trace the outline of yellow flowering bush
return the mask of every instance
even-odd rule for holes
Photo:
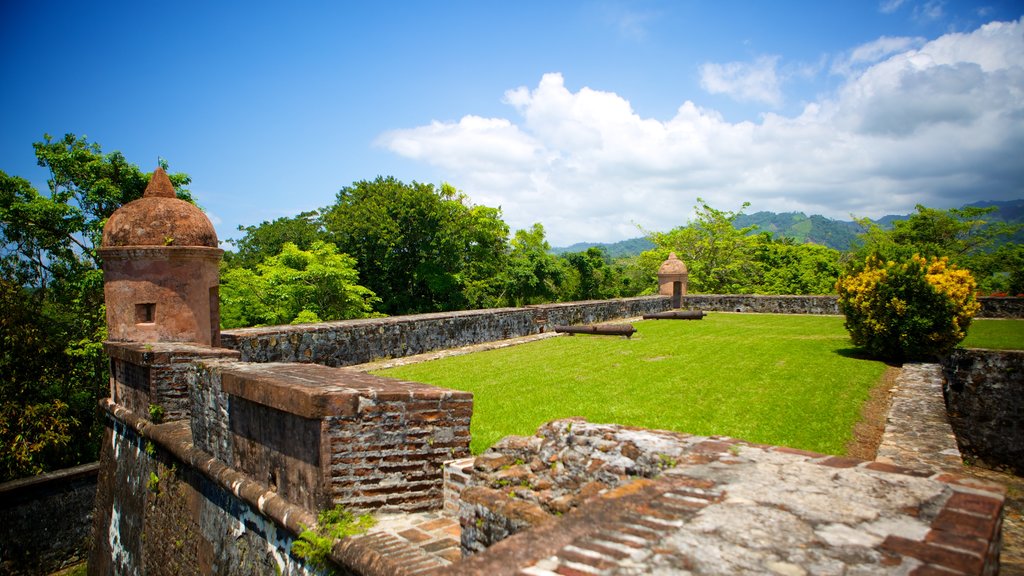
[[[916,254],[904,262],[884,261],[876,255],[870,256],[859,271],[841,276],[836,285],[840,309],[846,317],[845,325],[854,343],[875,357],[897,360],[923,358],[947,352],[962,340],[979,305],[975,299],[975,281],[970,272],[949,264],[946,258],[926,259]]]

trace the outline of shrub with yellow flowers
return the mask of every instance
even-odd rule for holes
[[[926,259],[916,254],[904,262],[884,261],[876,255],[868,257],[861,269],[841,276],[836,285],[839,307],[846,317],[845,325],[854,343],[873,357],[893,360],[922,359],[947,352],[962,340],[979,305],[975,299],[975,281],[970,272],[949,264],[946,258]]]

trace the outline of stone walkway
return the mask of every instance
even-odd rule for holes
[[[1004,506],[1002,551],[1000,561],[1000,574],[1004,576],[1024,576],[1024,478],[963,464],[946,412],[942,389],[944,381],[940,366],[936,364],[915,364],[904,364],[896,383],[886,427],[876,460],[913,469],[938,469],[1002,484],[1008,489]]]

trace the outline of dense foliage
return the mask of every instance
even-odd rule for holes
[[[97,400],[107,388],[107,363],[102,353],[102,342],[106,335],[102,274],[97,253],[105,220],[123,203],[141,197],[150,177],[117,152],[104,154],[99,145],[70,133],[57,141],[48,136],[33,145],[39,166],[48,170],[47,191],[41,194],[27,180],[0,172],[0,389],[0,481],[24,475],[89,461],[96,457],[98,438]],[[189,183],[186,175],[174,174],[170,176],[182,199],[191,200],[181,187]]]
[[[279,253],[268,257],[258,264],[255,270],[242,267],[226,268],[221,275],[220,296],[222,302],[221,323],[226,328],[306,322],[364,317],[372,313],[373,305],[379,301],[371,291],[358,284],[358,273],[355,268],[355,260],[346,254],[338,254],[336,246],[318,240],[313,242],[309,250],[301,250],[293,243],[285,242]]]
[[[946,257],[927,259],[916,254],[901,262],[883,260],[876,255],[869,256],[862,269],[841,277],[836,286],[840,308],[846,317],[845,325],[854,343],[874,357],[897,360],[926,358],[949,351],[964,338],[971,321],[979,306],[975,299],[975,282],[969,271],[949,265]]]

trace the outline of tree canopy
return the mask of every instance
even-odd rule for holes
[[[104,221],[121,205],[142,196],[150,176],[116,152],[104,154],[98,144],[70,133],[57,141],[48,135],[33,145],[38,165],[48,171],[47,190],[41,194],[26,179],[0,172],[0,319],[0,342],[0,424],[0,480],[95,459],[98,438],[97,399],[106,392],[107,364],[101,350],[106,333],[102,278],[98,253]],[[180,198],[192,200],[183,186],[189,183],[187,174],[170,175]]]
[[[379,177],[372,181],[360,181],[339,190],[336,203],[324,210],[323,220],[327,239],[338,246],[339,250],[355,258],[364,284],[382,299],[382,312],[389,314],[456,310],[472,305],[487,305],[493,302],[497,288],[491,281],[505,263],[508,227],[501,219],[499,209],[471,205],[466,196],[447,183],[436,189],[432,184],[405,184],[392,177]]]
[[[368,289],[358,284],[358,273],[355,268],[356,260],[345,254],[339,254],[335,245],[318,240],[312,243],[309,250],[301,250],[295,243],[285,242],[278,254],[265,258],[254,270],[242,267],[228,268],[222,272],[220,290],[222,326],[228,328],[359,318],[370,315],[378,298]]]

